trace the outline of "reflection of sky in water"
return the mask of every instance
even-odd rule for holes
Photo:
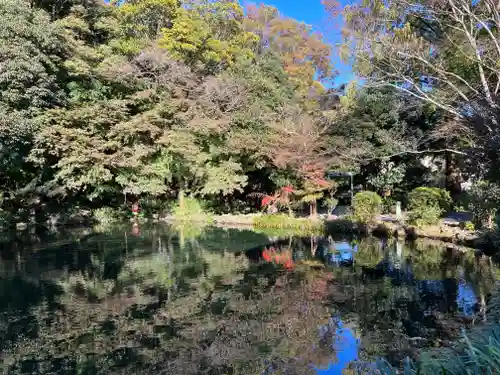
[[[462,280],[460,280],[458,287],[457,305],[459,309],[464,315],[469,316],[474,314],[474,307],[477,302],[477,298],[475,293],[471,285],[467,283]]]
[[[463,280],[459,280],[458,285],[457,296],[456,301],[459,311],[465,315],[470,316],[474,314],[474,307],[477,302],[477,297],[472,286],[468,283]],[[444,295],[445,291],[444,284],[442,280],[422,280],[420,284],[421,291],[425,293],[431,293],[435,295]]]
[[[352,245],[347,242],[337,242],[329,245],[327,257],[330,263],[334,263],[345,262],[349,262],[353,260],[353,253],[358,252],[358,245]]]
[[[352,330],[344,327],[342,321],[339,320],[333,324],[337,324],[337,328],[335,331],[336,335],[333,339],[332,346],[334,348],[336,355],[336,361],[330,365],[327,369],[316,369],[316,373],[319,375],[341,375],[343,370],[348,367],[349,363],[358,360],[359,341],[355,336]]]
[[[360,341],[351,329],[344,326],[342,320],[338,319],[332,318],[329,325],[330,327],[335,330],[335,335],[333,339],[332,346],[336,354],[335,360],[331,363],[327,369],[320,369],[316,368],[316,374],[321,375],[342,375],[343,370],[349,367],[350,364],[359,360],[359,351]],[[474,314],[474,307],[477,301],[475,293],[471,285],[460,279],[458,286],[457,306],[459,310],[468,316]],[[429,292],[440,293],[444,292],[443,282],[436,280],[428,280],[422,282],[421,287]],[[320,330],[320,334],[324,333],[328,330],[328,326],[323,326]],[[333,328],[331,326],[336,326]]]

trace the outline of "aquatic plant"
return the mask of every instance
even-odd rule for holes
[[[377,362],[376,369],[371,373],[379,375],[401,374],[406,375],[433,375],[437,374],[452,375],[473,375],[471,374],[491,375],[500,373],[500,326],[497,322],[492,325],[475,329],[467,333],[463,332],[463,338],[457,343],[455,347],[430,350],[422,353],[418,360],[405,359],[402,368],[396,368],[387,361],[382,359]],[[497,307],[494,301],[493,308]]]

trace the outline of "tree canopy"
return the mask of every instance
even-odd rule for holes
[[[292,185],[301,201],[312,204],[336,187],[324,179],[327,169],[361,171],[369,182],[388,160],[404,164],[397,169],[412,175],[419,154],[447,152],[479,162],[487,177],[495,179],[498,162],[497,98],[499,88],[497,32],[497,10],[487,0],[470,4],[464,0],[407,2],[364,2],[343,8],[345,42],[338,51],[313,27],[282,15],[275,7],[265,5],[242,7],[237,1],[171,0],[84,1],[80,0],[3,0],[0,5],[5,27],[0,30],[0,155],[2,190],[1,211],[23,213],[55,205],[86,206],[121,205],[129,199],[148,198],[169,201],[182,194],[212,202],[246,200],[253,210],[258,208],[254,201],[246,199],[256,193],[269,194]],[[332,82],[336,75],[331,56],[340,52],[364,81],[335,86]],[[333,17],[338,17],[338,6],[326,4]]]

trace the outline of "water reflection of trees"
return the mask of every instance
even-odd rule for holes
[[[157,374],[189,374],[258,373],[271,368],[289,373],[313,373],[310,363],[318,366],[327,365],[332,357],[331,348],[318,339],[317,326],[327,321],[332,312],[322,303],[328,293],[327,280],[322,273],[285,272],[274,264],[251,264],[244,253],[237,254],[233,251],[209,251],[201,245],[207,238],[180,239],[178,233],[152,231],[133,236],[120,234],[111,236],[100,235],[49,249],[47,254],[31,254],[18,261],[3,260],[2,267],[7,271],[0,281],[3,295],[0,307],[2,338],[2,366],[7,373],[112,374],[126,373]]]
[[[110,234],[89,235],[84,233],[69,239],[58,238],[55,244],[41,251],[29,251],[43,245],[47,240],[37,240],[34,245],[28,241],[6,253],[1,264],[0,293],[0,347],[4,369],[6,373],[71,374],[196,374],[313,373],[312,366],[325,367],[336,357],[330,344],[336,329],[326,329],[322,337],[318,337],[318,326],[327,327],[332,314],[340,315],[345,324],[354,327],[362,342],[361,358],[368,360],[387,353],[395,360],[422,346],[430,346],[454,336],[461,324],[457,319],[456,299],[459,280],[470,283],[485,305],[493,283],[492,266],[487,259],[445,251],[422,244],[411,246],[369,239],[358,242],[350,267],[310,267],[322,259],[322,246],[328,245],[332,240],[316,237],[282,239],[274,244],[276,248],[293,252],[294,272],[286,272],[276,263],[254,262],[269,238],[249,231],[238,232],[218,229],[200,232],[187,230],[174,231],[163,228],[141,228],[139,233],[127,230]]]
[[[463,316],[457,305],[457,298],[460,284],[471,285],[479,301],[477,315],[486,314],[487,296],[492,293],[495,282],[494,267],[488,258],[475,256],[473,252],[465,253],[444,249],[439,245],[420,242],[408,245],[399,244],[393,241],[380,244],[370,244],[370,242],[359,242],[354,267],[358,277],[346,276],[342,269],[337,270],[337,276],[342,279],[341,287],[346,294],[355,290],[355,296],[339,303],[335,299],[330,302],[346,322],[353,322],[356,326],[362,342],[361,358],[368,360],[384,352],[392,360],[397,362],[407,355],[416,355],[416,348],[446,345],[458,335],[463,325],[477,319],[473,316]]]

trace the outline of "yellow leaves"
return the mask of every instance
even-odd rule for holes
[[[129,37],[125,38],[121,38],[110,41],[110,46],[114,48],[117,51],[125,55],[134,55],[140,52],[145,46],[144,39],[137,37]]]
[[[208,25],[198,16],[184,9],[180,11],[180,12],[172,27],[162,29],[163,36],[159,41],[160,47],[166,49],[171,53],[173,57],[189,61],[192,59],[194,54],[201,51],[201,50],[210,38],[209,34]]]
[[[405,23],[403,27],[395,29],[394,34],[394,38],[395,38],[397,42],[408,42],[412,41],[415,37],[415,35],[411,25],[407,22],[408,23]]]
[[[126,36],[139,36],[153,39],[157,37],[161,29],[167,26],[171,21],[177,17],[178,13],[181,10],[179,0],[129,0],[117,7],[116,13],[124,26],[124,31]]]
[[[130,16],[136,16],[145,13],[149,11],[160,11],[163,13],[171,14],[170,15],[172,19],[180,5],[178,0],[128,0],[118,7],[118,12],[125,17]]]
[[[347,86],[345,91],[345,95],[340,98],[340,100],[342,107],[346,110],[348,110],[352,108],[356,105],[357,91],[357,82],[355,81],[351,81]]]
[[[252,57],[252,51],[250,47],[256,44],[258,37],[254,34],[243,30],[240,22],[234,27],[229,28],[223,32],[218,24],[213,22],[216,16],[211,13],[205,17],[199,9],[190,10],[186,9],[181,9],[171,28],[162,28],[162,37],[159,41],[160,47],[168,50],[174,58],[180,59],[192,64],[199,62],[206,64],[221,63],[230,65],[235,61],[237,56],[243,55],[247,57]],[[239,15],[240,7],[230,3],[225,5],[222,9],[226,11],[228,7]],[[235,14],[222,14],[217,15],[225,20],[229,16],[231,21]],[[213,36],[219,34],[219,39]]]
[[[276,8],[267,6],[251,6],[248,10],[247,18],[244,23],[246,29],[264,37],[259,49],[265,48],[271,50],[281,58],[286,71],[302,96],[308,96],[311,87],[319,75],[320,79],[331,77],[332,72],[331,65],[331,47],[325,42],[320,34],[314,33],[309,25],[280,15]]]

